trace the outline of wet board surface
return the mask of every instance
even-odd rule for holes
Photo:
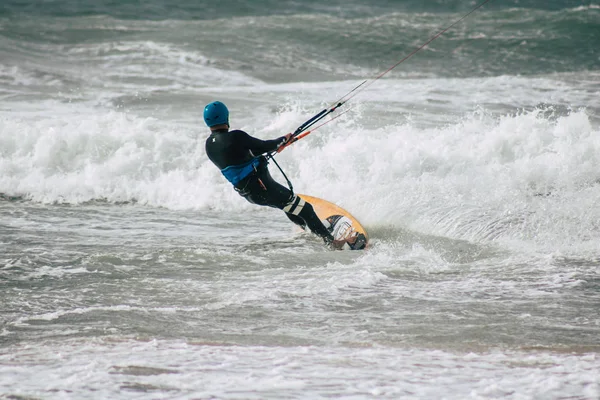
[[[351,238],[354,234],[358,236],[356,242],[353,246],[348,246],[353,250],[360,250],[365,249],[368,245],[369,238],[365,229],[356,218],[352,216],[349,212],[333,203],[323,199],[303,194],[297,194],[303,199],[312,205],[317,215],[325,224],[336,240]]]

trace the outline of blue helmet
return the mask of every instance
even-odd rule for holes
[[[210,127],[223,124],[229,124],[229,112],[227,107],[221,101],[215,101],[205,106],[204,112],[204,120],[207,126]]]

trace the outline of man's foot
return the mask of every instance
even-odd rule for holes
[[[358,233],[354,233],[351,237],[343,239],[339,239],[331,241],[330,245],[332,249],[337,250],[342,250],[345,244],[348,244],[351,249],[356,242],[358,237]]]

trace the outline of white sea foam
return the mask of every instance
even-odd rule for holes
[[[382,81],[364,93],[369,103],[353,103],[353,109],[283,152],[278,158],[298,192],[323,197],[350,210],[369,227],[397,227],[473,241],[512,241],[591,246],[600,234],[594,204],[600,190],[598,169],[600,149],[599,132],[585,110],[566,110],[569,101],[582,104],[590,103],[589,94],[564,80],[553,89],[550,79],[524,80],[520,78],[501,77],[482,80],[452,80]],[[146,205],[180,209],[246,210],[253,207],[239,197],[206,157],[203,144],[207,133],[198,116],[193,123],[142,117],[138,114],[110,111],[83,103],[76,105],[47,101],[6,113],[0,121],[0,194],[22,196],[35,201],[77,203],[100,199],[112,202],[136,201]],[[322,108],[322,90],[342,92],[352,87],[349,83],[334,83],[234,86],[220,89],[220,95],[232,108],[232,123],[261,138],[275,138],[304,120],[310,107]],[[498,114],[503,105],[494,101],[494,93],[509,94],[519,89],[518,98],[525,104],[538,100],[555,102],[556,106],[541,106],[532,110]],[[444,123],[423,123],[438,110],[442,112],[457,109]],[[434,109],[413,119],[409,105],[417,103],[424,108],[434,99]],[[259,100],[240,102],[239,92]],[[496,112],[475,105],[487,101]],[[477,98],[471,101],[465,93],[479,93]],[[215,89],[199,90],[203,98]],[[159,54],[172,50],[158,46]],[[272,167],[273,174],[283,182],[278,172]],[[471,87],[461,93],[460,85]]]
[[[0,64],[0,85],[5,86],[5,85],[12,89],[15,87],[30,86],[34,85],[55,86],[62,84],[56,75],[37,73],[33,70],[29,70],[21,66],[9,65]]]
[[[548,352],[503,351],[455,353],[422,349],[382,348],[363,348],[359,346],[298,347],[224,346],[213,343],[187,343],[179,341],[152,340],[145,342],[123,339],[56,341],[39,342],[34,346],[14,345],[4,354],[0,355],[0,391],[11,396],[46,396],[110,398],[153,397],[185,398],[198,397],[265,399],[286,397],[296,399],[336,396],[360,399],[374,398],[395,399],[403,397],[418,398],[435,398],[442,392],[447,399],[491,399],[501,397],[513,399],[542,397],[552,399],[575,397],[583,399],[596,399],[599,393],[598,360],[594,354],[564,354]]]

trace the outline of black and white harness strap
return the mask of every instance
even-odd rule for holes
[[[292,198],[292,199],[283,209],[284,212],[289,213],[295,215],[299,215],[301,212],[303,208],[306,203],[302,198],[296,195]]]

